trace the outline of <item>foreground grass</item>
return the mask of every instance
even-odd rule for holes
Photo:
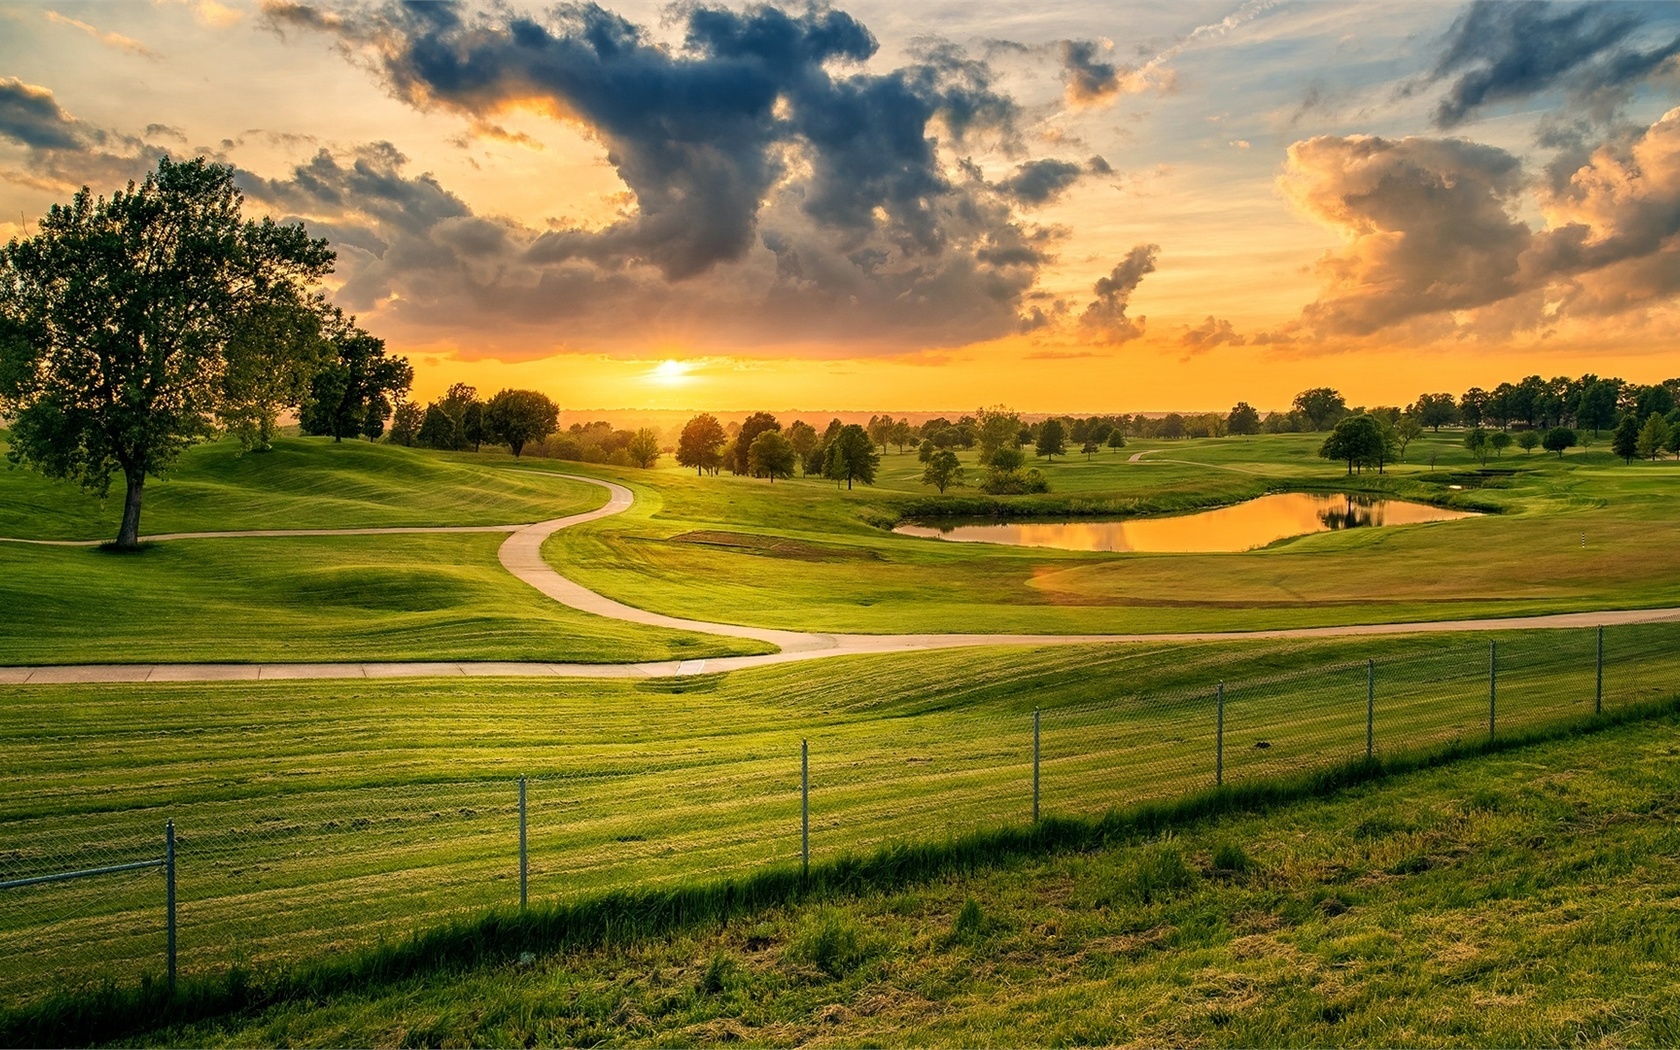
[[[0,544],[0,606],[7,610],[0,632],[0,666],[72,663],[479,660],[618,662],[763,652],[771,648],[751,641],[642,627],[573,611],[545,597],[504,571],[495,556],[504,534],[479,534],[183,540],[157,544],[137,554],[113,554],[97,549]]]
[[[662,612],[764,626],[859,632],[924,631],[1125,632],[1235,629],[1460,618],[1680,603],[1680,548],[1667,541],[1673,496],[1680,488],[1680,463],[1622,463],[1604,451],[1490,460],[1487,476],[1450,435],[1419,439],[1390,474],[1349,476],[1313,454],[1321,435],[1278,435],[1172,443],[1135,464],[1118,452],[1046,466],[1055,488],[1049,499],[1011,503],[1015,511],[1042,504],[1054,517],[1075,513],[1115,517],[1182,511],[1243,500],[1271,490],[1365,491],[1500,513],[1459,521],[1311,535],[1252,552],[1227,554],[1097,554],[898,537],[877,526],[930,501],[914,453],[885,455],[879,488],[848,492],[814,480],[769,484],[749,478],[698,478],[678,470],[618,473],[637,490],[638,505],[627,514],[555,535],[546,549],[552,563],[603,594]]]
[[[1424,636],[1287,645],[1113,646],[1030,651],[985,649],[863,658],[660,682],[377,681],[9,688],[0,690],[0,750],[9,757],[0,810],[0,879],[156,857],[163,821],[174,820],[179,841],[182,973],[207,979],[238,965],[259,973],[345,952],[517,899],[517,776],[529,780],[530,885],[534,900],[573,900],[630,887],[664,887],[738,876],[799,857],[799,742],[810,741],[813,862],[901,842],[935,842],[1022,823],[1032,814],[1032,710],[1042,709],[1042,812],[1053,817],[1094,817],[1114,807],[1169,803],[1212,787],[1215,763],[1214,683],[1225,681],[1224,783],[1242,789],[1341,765],[1365,754],[1366,656],[1378,658],[1374,746],[1393,760],[1487,739],[1486,638]],[[11,961],[0,995],[15,1002],[108,979],[127,985],[158,967],[162,946],[159,879],[150,872],[0,896],[0,949]],[[1592,632],[1539,632],[1500,637],[1499,736],[1566,724],[1593,711]],[[1609,711],[1670,696],[1680,675],[1680,626],[1607,631],[1605,695]]]
[[[1150,822],[1047,827],[1050,840],[1087,838],[1088,848],[1036,856],[1018,846],[986,864],[975,856],[940,875],[939,864],[857,865],[851,878],[784,905],[721,907],[661,934],[605,930],[603,943],[519,956],[520,943],[550,943],[546,916],[493,921],[415,942],[415,959],[450,942],[467,965],[450,966],[444,956],[411,975],[356,985],[301,973],[298,997],[229,988],[225,1001],[250,1005],[152,1030],[137,1015],[124,1040],[156,1045],[598,1045],[791,1044],[1182,1045],[1672,1045],[1680,1036],[1680,1008],[1669,983],[1680,956],[1680,830],[1680,717],[1669,715],[1342,789],[1326,797],[1190,818],[1164,830]],[[401,973],[399,948],[369,968]]]

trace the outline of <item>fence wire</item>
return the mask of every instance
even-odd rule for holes
[[[520,823],[525,825],[527,892],[532,902],[572,899],[615,888],[703,881],[803,861],[801,743],[808,748],[809,861],[815,863],[897,842],[929,841],[1051,816],[1096,816],[1112,809],[1305,774],[1364,756],[1396,757],[1565,722],[1595,711],[1672,697],[1680,670],[1680,624],[1657,624],[1597,630],[1438,636],[1409,654],[1140,695],[1116,681],[1111,702],[1057,705],[1054,688],[1032,685],[1039,711],[947,708],[874,719],[863,691],[817,724],[782,724],[745,739],[732,730],[701,739],[634,738],[556,748],[553,767],[528,769],[521,814],[519,781],[506,776],[421,783],[346,783],[342,773],[267,770],[254,784],[227,784],[184,804],[114,794],[106,809],[66,818],[56,811],[69,787],[33,786],[10,778],[0,808],[0,883],[156,860],[163,855],[165,821],[175,822],[178,971],[185,976],[216,974],[234,966],[255,970],[365,948],[450,919],[521,903]],[[19,1005],[51,992],[161,978],[166,953],[165,872],[156,867],[0,890],[0,1000]]]

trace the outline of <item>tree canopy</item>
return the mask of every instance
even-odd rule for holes
[[[922,484],[934,486],[942,495],[949,487],[963,485],[964,470],[955,453],[949,450],[939,450],[930,455],[921,478]]]
[[[1362,414],[1341,419],[1322,444],[1318,454],[1325,459],[1346,461],[1349,474],[1356,468],[1374,467],[1381,471],[1384,465],[1392,456],[1395,440],[1392,429],[1371,414]]]
[[[722,463],[721,449],[726,440],[726,432],[716,417],[707,412],[691,418],[682,431],[677,445],[676,460],[680,465],[695,468],[698,475],[709,471],[715,474]]]
[[[360,435],[374,440],[383,433],[386,418],[393,412],[393,402],[401,398],[412,385],[413,369],[405,358],[387,356],[384,341],[366,332],[335,308],[330,310],[325,320],[326,339],[333,352],[327,363],[313,378],[298,418],[305,434],[329,435],[335,442]]]
[[[829,444],[824,473],[829,480],[844,481],[848,490],[852,489],[854,480],[870,486],[874,484],[880,458],[864,428],[856,424],[849,424],[841,427]]]
[[[484,429],[491,441],[507,444],[515,457],[519,457],[525,444],[530,441],[539,441],[554,433],[558,426],[558,406],[547,396],[537,391],[518,389],[504,389],[488,400],[484,407]]]
[[[164,159],[141,184],[97,199],[85,186],[68,205],[54,205],[32,237],[13,240],[0,251],[0,413],[11,418],[10,458],[104,495],[114,474],[125,480],[124,510],[115,545],[128,550],[137,546],[144,479],[164,472],[188,445],[213,433],[218,412],[228,406],[228,354],[238,329],[271,310],[306,301],[308,286],[330,272],[335,254],[298,225],[244,220],[231,166],[196,160],[179,163]]]
[[[754,438],[748,450],[748,465],[751,476],[768,478],[772,484],[778,478],[791,478],[798,461],[798,455],[791,441],[778,430],[765,430]]]

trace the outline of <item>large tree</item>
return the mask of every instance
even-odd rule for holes
[[[1576,409],[1576,421],[1579,426],[1592,429],[1595,438],[1601,429],[1613,425],[1622,384],[1617,380],[1599,379],[1584,387]]]
[[[1542,440],[1543,447],[1548,451],[1555,451],[1562,458],[1565,450],[1576,445],[1578,441],[1577,436],[1571,428],[1558,427],[1547,431]]]
[[[949,450],[942,450],[934,453],[928,461],[921,478],[922,484],[934,486],[942,495],[950,486],[959,486],[963,484],[964,470],[955,453]]]
[[[1449,393],[1421,394],[1410,410],[1417,418],[1419,423],[1437,433],[1442,425],[1450,425],[1459,419],[1459,411],[1453,395]]]
[[[626,446],[626,453],[634,464],[643,469],[652,468],[661,456],[661,448],[656,432],[649,428],[642,428],[637,431]]]
[[[708,471],[716,474],[723,461],[721,450],[726,440],[726,432],[716,417],[707,412],[691,418],[682,431],[677,445],[676,460],[682,466],[695,467],[698,476]]]
[[[1035,445],[1035,454],[1044,457],[1053,462],[1055,456],[1066,454],[1066,428],[1059,419],[1050,418],[1043,421],[1040,425]]]
[[[881,457],[874,450],[873,443],[861,425],[850,424],[842,426],[828,446],[824,474],[828,479],[845,482],[848,490],[852,489],[854,480],[868,485],[873,485]]]
[[[773,414],[761,411],[752,413],[742,423],[734,444],[734,461],[730,468],[737,474],[744,475],[751,473],[749,460],[751,444],[762,433],[781,430],[781,425]]]
[[[329,272],[334,257],[324,241],[311,240],[301,226],[245,220],[231,167],[198,160],[178,164],[164,158],[143,183],[103,198],[84,188],[66,205],[54,205],[34,235],[0,248],[0,414],[11,418],[10,458],[104,495],[114,474],[123,476],[126,490],[117,548],[137,547],[144,482],[168,469],[187,445],[210,435],[223,402],[228,348],[240,322],[272,303],[303,301],[307,286]]]
[[[1355,467],[1373,466],[1381,470],[1384,463],[1390,457],[1388,453],[1393,439],[1385,433],[1382,422],[1369,414],[1361,414],[1340,420],[1319,448],[1318,454],[1325,459],[1346,461],[1348,474],[1353,473]]]
[[[515,457],[519,457],[525,444],[530,441],[539,441],[554,433],[558,426],[558,406],[547,396],[537,391],[516,389],[503,389],[485,403],[483,416],[486,435],[494,442],[507,444]]]
[[[375,440],[383,433],[385,421],[412,384],[413,370],[406,358],[386,356],[384,341],[362,330],[353,319],[333,309],[325,319],[325,335],[333,351],[328,364],[315,375],[300,413],[300,425],[305,434],[333,436],[335,442],[360,436]]]
[[[778,478],[791,478],[798,461],[798,456],[790,440],[778,430],[769,430],[761,433],[754,439],[749,449],[749,471],[753,477],[767,477],[773,483]]]
[[[1228,434],[1240,436],[1260,434],[1261,425],[1258,411],[1245,401],[1239,401],[1227,415],[1226,426]]]

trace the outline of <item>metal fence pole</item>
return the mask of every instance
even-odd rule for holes
[[[809,809],[809,783],[808,740],[801,740],[801,797],[802,841],[802,877],[808,880],[810,860]]]
[[[528,851],[527,828],[527,780],[525,776],[521,776],[518,783],[519,823],[519,882],[521,911],[528,907]]]
[[[1032,819],[1035,824],[1039,821],[1040,815],[1040,710],[1035,708],[1033,714],[1033,766],[1032,789]]]
[[[1595,713],[1602,714],[1603,687],[1604,626],[1599,624],[1596,631],[1596,670],[1595,693]]]
[[[1216,694],[1216,787],[1221,787],[1223,783],[1223,737],[1224,715],[1224,684],[1221,680],[1218,684]]]
[[[1497,644],[1496,640],[1490,640],[1489,661],[1489,709],[1488,720],[1490,741],[1494,740],[1496,719],[1497,673]]]
[[[1366,753],[1368,761],[1374,756],[1374,659],[1368,659],[1367,674],[1367,714]]]
[[[175,834],[172,818],[166,822],[165,835],[166,923],[166,950],[168,987],[172,993],[176,987],[177,969],[176,865],[175,860]]]

